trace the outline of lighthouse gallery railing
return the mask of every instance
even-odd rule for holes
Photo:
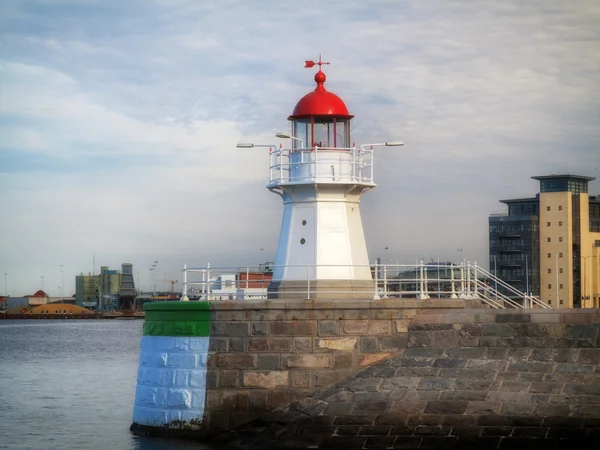
[[[551,306],[531,294],[523,293],[475,263],[453,264],[425,264],[421,261],[416,264],[380,264],[376,263],[369,265],[372,275],[373,289],[364,292],[366,298],[415,298],[423,300],[431,298],[449,298],[478,299],[493,309],[516,308],[536,308],[551,309]],[[274,265],[245,266],[213,266],[209,264],[203,267],[183,267],[182,300],[193,298],[204,301],[266,299]],[[306,269],[306,288],[296,292],[298,298],[311,299],[319,290],[311,280],[315,265],[301,266]],[[345,292],[341,290],[337,293],[351,293],[356,294],[356,290]]]
[[[373,178],[373,149],[360,147],[342,148],[318,147],[302,149],[275,149],[270,152],[269,175],[269,185],[304,183],[354,183],[374,185]]]

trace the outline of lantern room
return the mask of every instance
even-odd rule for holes
[[[315,90],[304,96],[296,105],[292,114],[287,118],[292,122],[293,148],[337,148],[346,150],[351,147],[350,136],[350,121],[353,116],[349,114],[346,106],[340,97],[326,90],[324,86],[326,75],[319,69],[314,78],[317,85]],[[318,62],[319,66],[326,63]]]

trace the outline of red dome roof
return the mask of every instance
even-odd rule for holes
[[[307,94],[299,101],[295,107],[292,115],[287,119],[291,120],[304,117],[313,116],[331,116],[351,118],[353,116],[349,114],[346,106],[340,97],[328,91],[324,88],[324,84],[326,77],[322,70],[316,73],[314,78],[317,86],[314,91]]]

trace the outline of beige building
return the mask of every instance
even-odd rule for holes
[[[499,265],[499,277],[523,290],[528,290],[553,307],[580,307],[591,308],[600,306],[600,196],[589,196],[587,183],[595,178],[575,175],[549,175],[532,177],[540,182],[540,193],[534,198],[502,200],[509,208],[509,214],[490,216],[490,262]]]

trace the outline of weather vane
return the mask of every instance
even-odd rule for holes
[[[319,70],[321,70],[321,66],[324,65],[328,65],[331,63],[329,62],[322,62],[321,55],[320,53],[319,56],[319,61],[317,62],[310,60],[306,60],[305,63],[305,68],[311,68],[315,66],[315,65],[319,65]]]

